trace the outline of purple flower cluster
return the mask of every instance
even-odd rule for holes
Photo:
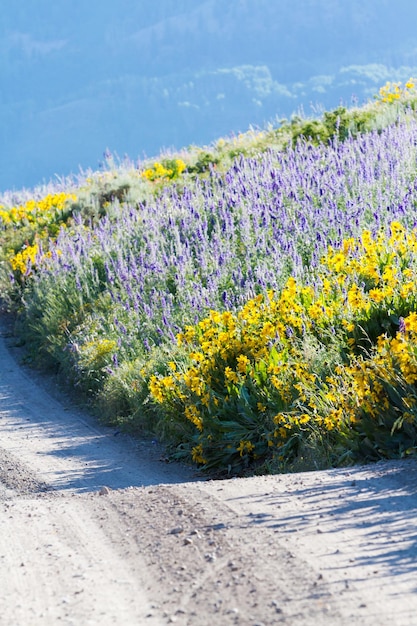
[[[404,121],[379,132],[372,132],[344,142],[315,146],[303,141],[285,151],[268,151],[255,158],[239,157],[225,174],[212,172],[207,179],[199,179],[185,187],[168,187],[154,201],[138,206],[121,207],[117,219],[103,218],[98,225],[87,230],[80,223],[75,234],[62,231],[55,245],[60,251],[36,278],[39,283],[59,277],[61,286],[66,274],[90,299],[106,292],[111,303],[113,323],[126,343],[139,338],[143,346],[171,339],[186,324],[193,323],[210,309],[234,309],[252,296],[269,288],[279,288],[290,274],[295,275],[315,267],[329,244],[338,245],[343,238],[357,235],[365,226],[373,232],[397,219],[410,226],[416,226],[417,182],[417,123],[411,114]]]

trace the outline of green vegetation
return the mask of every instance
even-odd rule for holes
[[[35,364],[51,368],[77,387],[107,421],[137,431],[154,432],[165,441],[172,455],[224,474],[312,469],[389,457],[410,456],[417,451],[417,303],[415,210],[417,203],[417,147],[416,90],[411,80],[404,85],[387,84],[374,101],[361,108],[338,108],[317,119],[293,118],[279,126],[224,139],[204,148],[192,147],[178,154],[165,154],[138,167],[109,158],[104,169],[55,189],[18,198],[5,194],[0,209],[0,277],[4,305],[17,314],[16,328]]]

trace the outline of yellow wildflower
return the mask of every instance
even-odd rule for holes
[[[229,366],[227,367],[226,367],[224,371],[225,377],[227,380],[233,383],[237,383],[239,380],[238,376]]]
[[[207,462],[204,456],[204,453],[202,444],[198,444],[198,445],[192,448],[192,459],[195,463],[204,464]]]
[[[244,355],[239,355],[236,360],[237,360],[237,369],[241,374],[245,374],[247,370],[248,365],[250,364],[250,360]]]
[[[246,440],[241,440],[237,449],[241,457],[246,453],[249,453],[253,451],[254,447],[254,446],[251,442]]]

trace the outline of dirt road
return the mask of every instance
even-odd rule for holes
[[[97,425],[89,416],[80,412],[40,380],[17,365],[4,331],[0,341],[0,626],[70,625],[162,625],[174,623],[184,626],[232,625],[253,626],[284,624],[288,626],[319,625],[414,626],[417,622],[417,463],[413,461],[382,463],[364,468],[223,481],[205,481],[192,469],[164,462],[159,445],[150,441],[138,442]]]

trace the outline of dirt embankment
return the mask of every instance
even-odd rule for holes
[[[175,623],[185,626],[287,624],[410,626],[416,624],[417,596],[417,464],[413,461],[382,463],[364,468],[222,481],[206,481],[192,469],[165,462],[155,441],[138,441],[101,426],[50,389],[17,364],[7,345],[11,341],[2,334],[0,347],[0,623],[7,626],[73,624],[157,625]]]

